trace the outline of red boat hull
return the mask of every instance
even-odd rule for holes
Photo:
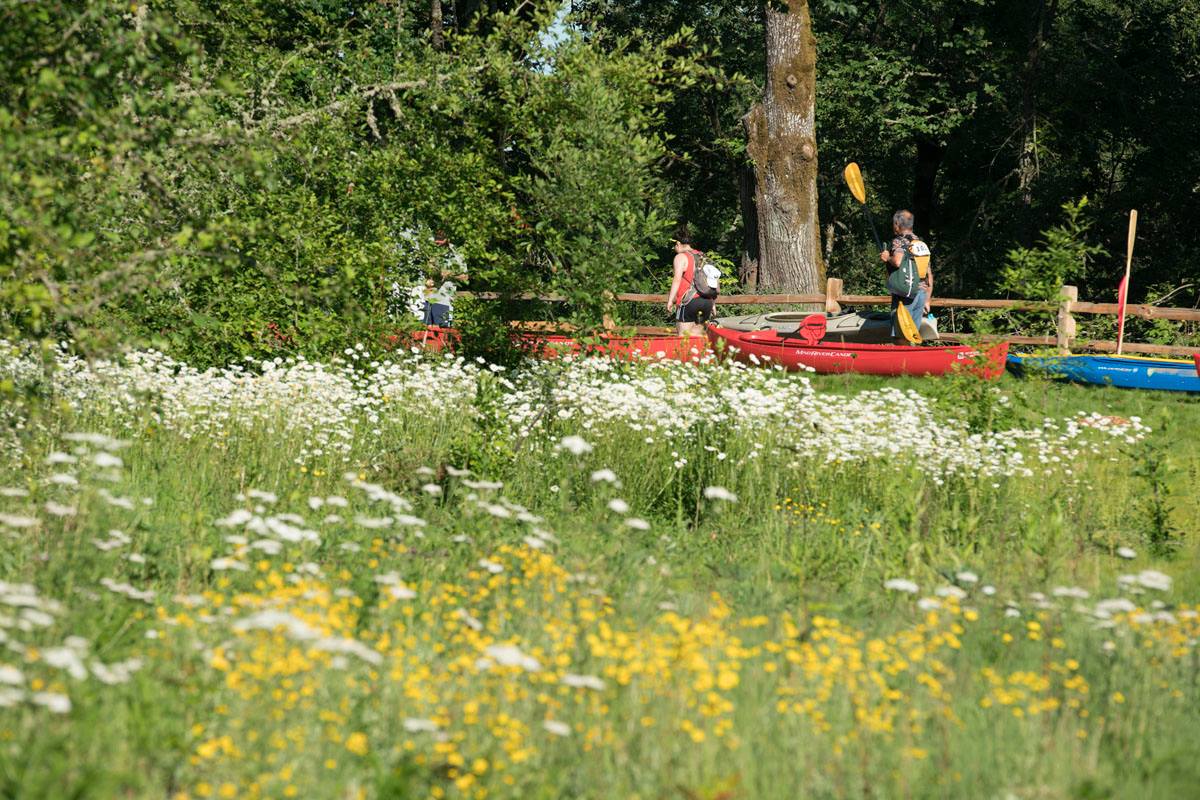
[[[581,343],[569,336],[557,334],[519,333],[514,336],[516,343],[532,355],[543,358],[555,358],[565,355],[605,355],[615,358],[630,360],[638,359],[696,361],[710,351],[706,337],[663,336],[641,335],[630,336],[602,335],[594,342]]]
[[[550,359],[579,354],[604,355],[627,360],[632,359],[695,361],[709,353],[709,341],[701,335],[696,337],[643,335],[628,336],[602,335],[595,342],[581,343],[567,335],[526,332],[516,332],[512,334],[515,344],[533,356]],[[460,341],[459,333],[456,329],[431,326],[422,330],[389,336],[388,344],[400,347],[415,347],[436,353],[455,351]]]
[[[446,328],[434,326],[430,326],[414,331],[403,331],[388,335],[384,337],[384,344],[388,349],[395,348],[419,348],[433,353],[450,352],[456,348],[460,340],[459,332],[452,328]]]
[[[742,362],[766,365],[778,364],[791,371],[811,369],[819,373],[855,373],[885,376],[910,376],[943,375],[959,370],[966,370],[983,378],[996,379],[1004,372],[1008,346],[1006,342],[996,344],[982,353],[970,346],[917,346],[827,343],[807,344],[797,335],[768,330],[743,332],[710,325],[708,334],[714,348],[724,346],[732,357]]]

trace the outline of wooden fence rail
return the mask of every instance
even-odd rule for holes
[[[1116,303],[1079,302],[1077,287],[1064,285],[1059,304],[1017,299],[963,299],[934,297],[930,305],[943,308],[990,309],[1055,313],[1056,335],[1036,337],[1014,336],[969,336],[949,332],[940,337],[951,342],[971,338],[987,341],[1007,341],[1014,344],[1054,346],[1065,354],[1073,348],[1115,353],[1117,342],[1077,338],[1074,314],[1115,315],[1120,311]],[[828,311],[837,312],[843,306],[877,306],[890,304],[891,298],[885,295],[843,295],[841,279],[829,278],[825,293],[795,294],[754,294],[721,296],[720,306],[776,306],[799,305],[822,306]],[[1126,305],[1126,315],[1146,319],[1200,322],[1200,308],[1167,308],[1142,304]],[[1126,342],[1123,347],[1126,352],[1152,355],[1189,356],[1200,354],[1200,348],[1182,347]],[[616,293],[613,299],[624,302],[666,304],[666,294]],[[527,293],[513,296],[513,299],[564,302],[569,298],[562,295]],[[570,330],[569,326],[553,323],[524,323],[523,327],[532,330]],[[502,294],[487,292],[460,292],[459,297],[481,299],[500,299]],[[637,333],[658,334],[670,332],[670,327],[636,327]]]

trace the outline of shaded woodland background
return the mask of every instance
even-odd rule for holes
[[[99,2],[0,3],[0,270],[0,324],[7,335],[74,340],[99,347],[127,340],[155,344],[201,363],[281,351],[327,352],[396,327],[395,286],[407,286],[446,266],[448,239],[476,289],[560,291],[572,298],[568,316],[587,327],[610,309],[604,289],[665,289],[670,228],[684,220],[732,272],[745,248],[739,194],[747,163],[741,118],[760,95],[765,60],[762,4],[667,0],[575,0],[564,18],[559,2],[476,1],[176,0],[146,4]],[[1132,300],[1194,306],[1199,279],[1200,151],[1193,135],[1200,103],[1200,1],[968,0],[923,3],[814,1],[820,220],[826,270],[856,293],[882,289],[874,246],[839,176],[846,161],[858,160],[866,174],[878,220],[898,206],[911,207],[935,250],[940,295],[1020,295],[1045,247],[1043,231],[1064,224],[1063,204],[1089,200],[1066,230],[1075,246],[1053,267],[1087,299],[1113,298],[1121,267],[1128,208],[1140,210]],[[462,324],[484,335],[516,307],[497,303],[460,308]],[[1142,335],[1179,338],[1188,332],[1160,325]]]

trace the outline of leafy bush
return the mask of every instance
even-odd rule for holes
[[[432,47],[411,4],[282,8],[262,0],[214,11],[184,2],[134,7],[108,0],[52,14],[32,3],[9,10],[0,40],[11,80],[0,91],[0,262],[11,277],[0,290],[0,328],[8,335],[69,339],[100,350],[124,342],[151,343],[201,364],[285,351],[321,354],[377,338],[396,325],[388,306],[393,287],[415,284],[429,268],[429,253],[407,246],[405,231],[442,234],[464,259],[472,289],[505,293],[549,289],[569,296],[574,320],[584,329],[598,325],[613,303],[604,290],[624,286],[668,229],[659,166],[668,152],[657,110],[676,87],[694,80],[692,62],[628,38],[601,42],[572,32],[557,42],[542,36],[558,9],[557,2],[489,16],[486,26],[449,36],[444,49]],[[478,304],[479,329],[495,328],[507,306]]]

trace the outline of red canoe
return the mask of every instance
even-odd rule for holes
[[[601,334],[595,342],[580,343],[568,335],[523,332],[514,335],[517,344],[531,354],[543,358],[554,358],[570,354],[606,355],[611,357],[625,359],[636,359],[694,361],[699,359],[709,352],[708,340],[702,336],[691,337],[668,335],[643,335],[625,336]]]
[[[998,343],[983,353],[969,346],[923,346],[827,343],[808,344],[798,335],[769,330],[751,331],[737,331],[710,325],[707,333],[715,349],[723,342],[733,357],[740,361],[765,365],[778,364],[792,371],[810,368],[819,373],[856,373],[889,376],[909,375],[913,376],[943,375],[958,369],[965,369],[982,377],[993,379],[1004,373],[1008,342]],[[981,354],[987,359],[980,363]]]
[[[623,336],[603,334],[595,341],[582,344],[568,335],[534,332],[513,332],[513,338],[516,344],[531,355],[542,358],[556,358],[570,354],[608,355],[615,358],[632,359],[695,361],[709,353],[709,345],[705,336],[688,337],[669,335],[645,335]],[[431,326],[422,330],[391,335],[387,339],[390,346],[415,347],[436,353],[453,351],[461,339],[456,329]]]

